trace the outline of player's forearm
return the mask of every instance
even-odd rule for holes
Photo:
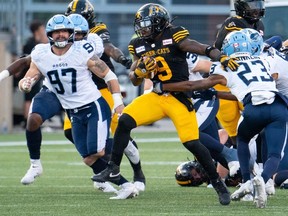
[[[25,57],[18,59],[9,65],[6,69],[1,72],[0,73],[0,82],[6,78],[10,76],[14,75],[20,72],[21,70],[22,72],[24,68],[29,67],[31,60],[30,56],[26,56],[28,57]]]
[[[163,92],[164,91],[193,91],[207,89],[213,86],[211,86],[211,85],[206,82],[206,83],[201,80],[197,81],[185,81],[173,83],[166,83],[162,85]]]

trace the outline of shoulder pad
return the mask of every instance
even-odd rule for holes
[[[90,29],[90,33],[97,33],[104,30],[107,31],[108,31],[107,26],[103,23],[97,23],[94,27]]]
[[[172,36],[173,40],[177,43],[178,43],[189,36],[189,31],[183,27],[181,26],[174,26],[170,28],[170,29]]]

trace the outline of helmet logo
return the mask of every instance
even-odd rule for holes
[[[138,11],[135,16],[136,19],[141,19],[142,17],[140,12]]]
[[[160,10],[161,9],[157,6],[154,6],[154,5],[150,7],[149,10],[149,16],[152,15],[153,15],[157,14]]]

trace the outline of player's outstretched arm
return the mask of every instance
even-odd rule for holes
[[[18,59],[12,63],[4,70],[0,72],[0,82],[6,78],[10,76],[14,75],[20,72],[21,70],[22,72],[24,68],[29,67],[30,63],[31,63],[31,59],[30,55]]]

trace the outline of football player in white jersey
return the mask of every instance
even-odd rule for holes
[[[115,113],[121,114],[124,107],[120,94],[120,87],[116,76],[108,67],[105,63],[94,55],[94,46],[86,40],[73,42],[74,34],[74,24],[68,17],[60,14],[54,16],[47,22],[46,29],[50,44],[41,44],[37,45],[31,54],[31,62],[30,67],[24,78],[19,83],[19,87],[21,91],[29,92],[34,83],[38,80],[41,75],[45,76],[52,87],[52,91],[55,93],[61,104],[68,114],[72,123],[73,137],[76,148],[83,158],[83,162],[92,169],[95,174],[106,168],[106,161],[101,158],[105,153],[105,149],[106,141],[109,137],[109,130],[111,119],[111,112],[109,106],[101,95],[100,91],[96,88],[91,76],[91,72],[104,79],[109,85],[110,91],[118,97],[115,101],[114,109]],[[123,188],[115,196],[110,199],[124,199],[136,196],[138,192],[135,186],[129,182],[123,176],[115,183]]]
[[[287,74],[288,62],[287,55],[277,50],[283,50],[281,47],[282,42],[280,37],[274,36],[265,41],[264,46],[261,41],[254,39],[257,37],[254,37],[253,43],[254,48],[260,48],[261,56],[270,61],[276,62],[271,69],[271,75],[276,82],[276,86],[280,93],[281,93],[288,98],[288,72]],[[278,167],[277,172],[274,176],[275,185],[280,186],[286,180],[288,179],[288,150],[287,139],[286,142],[281,155],[282,155],[281,160]],[[262,151],[264,162],[267,158],[267,152],[265,151]],[[252,33],[257,34],[259,32],[254,32],[253,29],[247,29],[244,31]],[[266,146],[265,137],[262,139],[263,145]]]
[[[271,69],[270,65],[274,62],[269,62],[260,57],[252,56],[253,51],[250,39],[242,32],[236,31],[228,35],[223,44],[223,53],[229,56],[237,58],[240,66],[235,73],[228,69],[228,71],[224,71],[218,63],[213,64],[211,68],[210,76],[206,79],[198,81],[188,81],[171,84],[156,84],[154,91],[159,92],[173,90],[183,91],[205,89],[213,86],[216,84],[221,84],[227,86],[236,99],[240,101],[244,104],[243,119],[238,128],[237,142],[238,144],[238,154],[243,182],[240,188],[231,195],[232,200],[239,199],[246,194],[255,190],[254,199],[257,208],[265,208],[267,200],[265,188],[265,183],[276,173],[281,157],[281,152],[286,136],[287,108],[287,101],[276,87],[276,83],[269,74]],[[248,144],[251,138],[265,128],[268,157],[261,175],[256,175],[252,180],[250,175],[249,164],[250,154]]]
[[[61,105],[55,94],[52,92],[50,84],[45,79],[43,87],[39,93],[34,98],[30,110],[29,120],[27,125],[26,132],[27,145],[29,152],[31,165],[24,176],[21,180],[21,183],[25,185],[33,183],[37,177],[41,175],[43,171],[42,165],[40,159],[40,152],[42,140],[41,127],[40,127],[46,120],[51,118],[58,113],[62,111]],[[88,34],[89,30],[89,27],[85,18],[78,14],[71,14],[70,17],[76,27],[75,32],[75,40],[80,40],[84,39],[95,45],[95,55],[99,57],[102,55],[104,47],[102,39],[96,34]],[[14,62],[5,70],[0,73],[0,82],[7,77],[15,74],[20,70],[18,68],[29,67],[31,60],[30,55],[19,59]],[[93,182],[94,188],[98,189],[104,192],[116,192],[116,189],[108,182]],[[125,150],[125,153],[130,160],[132,160],[139,157],[139,153],[136,147],[130,142]],[[108,157],[111,151],[112,145],[106,145],[105,157]],[[145,188],[144,184],[136,181],[135,184],[138,189],[143,191]],[[71,123],[67,124],[71,127]],[[65,132],[69,130],[66,128]],[[70,140],[74,143],[73,139]]]

